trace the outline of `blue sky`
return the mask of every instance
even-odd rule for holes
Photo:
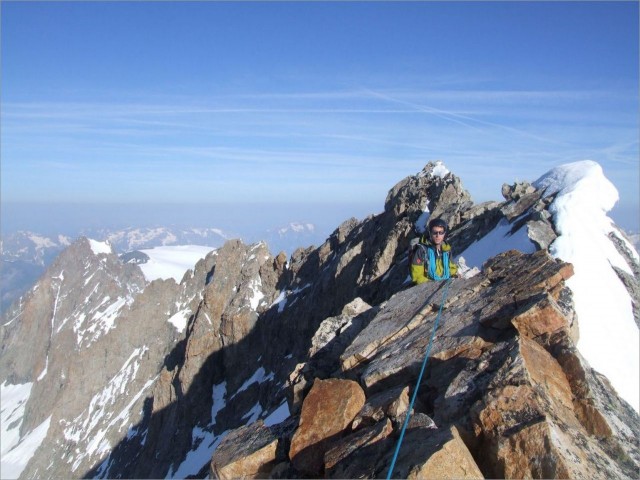
[[[597,160],[621,194],[614,218],[628,229],[639,230],[638,2],[115,2],[14,2],[2,1],[1,193],[3,205],[24,202],[55,204],[209,204],[328,204],[339,218],[381,211],[388,190],[399,180],[418,171],[430,160],[441,160],[460,177],[475,201],[500,200],[501,183],[536,179],[555,165],[586,159]]]

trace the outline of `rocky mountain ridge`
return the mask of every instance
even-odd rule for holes
[[[2,236],[0,243],[0,267],[2,271],[0,282],[0,313],[4,311],[33,285],[38,278],[60,253],[77,239],[62,234],[49,236],[29,231],[19,231],[14,233]],[[162,246],[181,245],[198,245],[218,248],[228,240],[240,236],[215,228],[179,228],[157,226],[159,227],[115,229],[99,229],[83,231],[77,238],[86,237],[109,242],[116,252],[133,257],[144,258],[138,251]],[[299,246],[315,243],[320,238],[313,224],[293,222],[276,229],[270,229],[258,236],[266,241],[275,252],[283,250],[291,252]]]
[[[575,346],[580,331],[567,282],[573,275],[572,265],[551,258],[546,250],[558,236],[548,209],[554,198],[526,183],[504,186],[505,201],[474,205],[458,177],[431,163],[420,174],[406,178],[389,191],[384,212],[361,220],[347,220],[321,245],[273,257],[263,242],[247,246],[233,239],[198,263],[181,281],[155,281],[147,285],[136,265],[123,265],[115,255],[94,253],[85,239],[65,251],[34,289],[2,317],[0,363],[1,384],[32,384],[18,431],[21,440],[46,423],[46,433],[21,472],[21,478],[158,478],[266,476],[276,477],[374,477],[386,474],[421,361],[441,304],[444,312],[394,476],[515,477],[634,477],[640,465],[638,413],[616,394],[605,377],[592,370]],[[536,253],[504,252],[487,262],[480,273],[471,272],[448,283],[428,283],[412,288],[407,282],[407,248],[416,228],[424,225],[425,210],[449,221],[451,242],[461,252],[503,224],[511,234],[525,236]],[[637,259],[627,251],[627,261],[637,270]],[[44,330],[35,346],[30,340]],[[20,441],[10,453],[20,452]]]

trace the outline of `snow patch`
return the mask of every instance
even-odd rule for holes
[[[0,435],[1,447],[0,451],[3,458],[5,453],[9,451],[17,445],[20,439],[19,432],[25,410],[26,404],[29,398],[33,383],[28,383],[15,385],[4,382],[0,387]]]
[[[502,219],[494,229],[482,238],[468,247],[461,255],[466,260],[466,265],[470,268],[476,267],[480,268],[485,261],[503,252],[513,249],[517,250],[523,253],[534,253],[536,250],[535,244],[528,238],[527,232],[527,228],[521,228],[511,235],[511,226],[506,219]]]
[[[108,241],[101,242],[91,239],[89,239],[91,249],[95,255],[105,254],[109,254],[113,253],[112,248]]]
[[[20,438],[20,429],[25,411],[26,405],[29,399],[33,383],[14,385],[4,382],[0,387],[0,469],[3,479],[11,479],[18,478],[46,436],[50,423],[51,417],[27,434]]]
[[[213,250],[210,246],[184,245],[182,246],[165,246],[142,250],[149,258],[148,262],[139,266],[142,270],[145,277],[149,282],[158,279],[167,279],[172,278],[179,284],[187,270],[194,268],[195,264]]]
[[[263,383],[267,381],[273,380],[274,376],[273,371],[267,375],[265,370],[263,367],[259,367],[249,379],[245,381],[241,387],[232,395],[231,400],[237,395],[248,388],[251,384],[256,383]]]
[[[308,288],[312,286],[310,282],[302,287],[299,287],[291,291],[282,291],[279,295],[274,301],[269,308],[271,308],[278,305],[278,313],[282,313],[282,312],[286,307],[288,300],[289,296],[294,296]],[[295,298],[292,304],[297,300]]]
[[[168,319],[168,322],[172,324],[177,329],[179,333],[182,333],[186,327],[191,311],[190,309],[185,309],[178,312]]]
[[[183,479],[191,475],[197,475],[202,468],[210,462],[214,452],[218,446],[230,431],[226,431],[219,435],[216,435],[201,428],[195,427],[192,433],[192,450],[188,452],[184,461],[180,464],[174,473],[172,467],[166,476],[165,479]]]
[[[2,456],[0,464],[3,479],[17,479],[22,473],[27,464],[41,444],[47,435],[51,420],[51,415],[46,420],[23,437],[19,444]]]
[[[432,176],[443,178],[445,176],[451,172],[446,168],[442,161],[438,161],[434,163],[437,165],[433,168],[432,172]]]
[[[226,396],[226,390],[227,384],[225,380],[219,384],[213,386],[212,400],[211,419],[211,425],[215,425],[217,416],[220,411],[225,408],[226,404],[225,398]]]
[[[287,298],[286,291],[281,291],[279,295],[274,301],[270,307],[270,308],[276,305],[278,305],[278,313],[282,313],[282,312],[286,306],[287,300]]]
[[[250,306],[253,311],[257,311],[258,307],[264,296],[263,292],[261,290],[262,282],[259,276],[251,280],[249,287],[251,291],[251,295],[249,299]]]
[[[150,386],[157,380],[158,376],[148,380],[119,412],[114,408],[124,396],[136,378],[140,364],[139,361],[149,348],[145,346],[135,349],[117,374],[113,376],[104,388],[92,397],[88,407],[80,415],[70,422],[61,419],[65,439],[85,447],[74,449],[74,455],[70,455],[69,462],[73,462],[72,468],[74,472],[85,459],[95,456],[102,457],[109,453],[111,446],[106,436],[114,427],[119,432],[124,430],[128,433],[130,411],[145,393]]]
[[[246,414],[241,417],[242,419],[246,419],[247,421],[247,425],[254,423],[259,418],[263,411],[262,407],[258,401]]]
[[[91,317],[86,323],[87,315],[84,311],[76,315],[73,327],[76,337],[77,344],[81,345],[90,334],[88,342],[89,344],[115,327],[115,321],[121,313],[124,308],[133,302],[133,296],[123,297],[119,297],[113,301],[109,296],[105,296],[99,304],[88,312]],[[56,331],[60,331],[62,327],[68,320],[68,318],[62,322]],[[87,298],[85,302],[89,300],[90,294]],[[88,322],[88,326],[84,325]]]
[[[288,404],[285,400],[281,405],[264,420],[264,426],[269,427],[278,424],[290,417],[290,413]]]

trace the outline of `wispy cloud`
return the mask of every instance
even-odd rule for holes
[[[19,185],[36,165],[48,180],[33,183],[33,192],[44,188],[70,191],[67,180],[56,172],[73,170],[76,184],[94,182],[100,190],[100,178],[118,182],[121,194],[170,195],[224,196],[238,190],[257,198],[269,180],[303,185],[321,180],[334,186],[352,182],[351,193],[373,199],[385,195],[390,181],[422,167],[428,160],[441,159],[462,177],[476,198],[495,197],[500,185],[517,173],[536,176],[558,163],[588,157],[628,171],[629,177],[637,176],[637,136],[633,131],[633,114],[619,107],[626,93],[602,91],[428,90],[360,87],[333,91],[235,94],[226,96],[138,99],[120,103],[80,102],[5,103],[2,108],[2,146],[5,195],[17,192]],[[178,177],[182,183],[166,193],[167,186]],[[116,165],[122,173],[110,173]],[[345,195],[337,189],[330,195]],[[199,185],[196,192],[188,185]]]

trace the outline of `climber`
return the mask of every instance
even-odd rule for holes
[[[452,260],[451,246],[445,241],[448,229],[447,223],[441,219],[434,219],[429,222],[427,230],[420,238],[416,238],[411,241],[411,248],[409,258],[411,279],[416,284],[420,284],[426,281],[437,280],[445,280],[456,276],[458,267]]]

